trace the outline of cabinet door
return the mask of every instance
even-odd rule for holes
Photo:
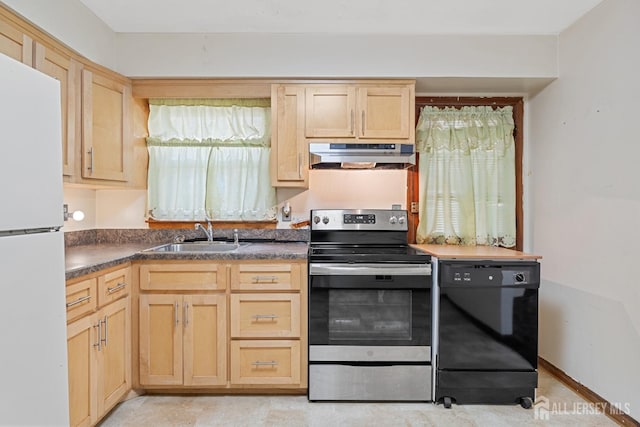
[[[178,295],[155,295],[141,294],[140,299],[139,322],[139,359],[140,381],[141,385],[181,385],[183,381],[183,369],[182,350],[183,330],[181,316],[182,297]]]
[[[271,385],[296,385],[300,383],[300,342],[293,340],[259,340],[241,341],[231,341],[231,384]]]
[[[300,338],[300,295],[284,293],[261,293],[259,294],[231,294],[231,338]]]
[[[80,83],[79,80],[79,64],[71,58],[62,55],[36,42],[35,53],[35,67],[44,73],[60,81],[61,93],[62,135],[63,175],[68,176],[73,176],[76,134],[76,130],[80,128],[77,119]]]
[[[33,40],[28,36],[9,23],[0,19],[0,52],[18,61],[30,66],[33,66]]]
[[[68,376],[69,384],[70,426],[91,426],[97,419],[97,406],[95,396],[97,385],[97,361],[98,329],[94,322],[95,316],[87,316],[67,325]]]
[[[128,131],[130,90],[129,86],[96,74],[85,68],[82,72],[82,142],[83,160],[82,177],[96,179],[116,181],[126,181],[129,156]]]
[[[272,98],[276,104],[272,106],[272,134],[271,169],[272,185],[282,187],[308,187],[308,145],[305,139],[304,129],[305,125],[305,95],[304,88],[300,86],[289,86],[273,85],[272,90]]]
[[[307,87],[305,92],[306,104],[306,122],[305,131],[306,137],[315,138],[321,137],[334,138],[355,137],[356,121],[356,90],[354,86],[336,84],[334,85],[322,85]]]
[[[404,139],[409,138],[411,122],[410,113],[412,106],[411,89],[407,86],[400,86],[396,87],[358,87],[358,105],[359,111],[358,124],[358,135],[362,138],[381,138]]]
[[[98,354],[98,414],[102,415],[118,403],[121,399],[131,388],[131,323],[130,298],[123,298],[105,307],[99,314],[99,319],[102,323],[101,334],[102,345],[101,350]]]
[[[195,386],[226,385],[227,381],[226,320],[226,295],[184,295],[183,300],[183,319],[184,333],[183,346],[184,368],[184,385]]]

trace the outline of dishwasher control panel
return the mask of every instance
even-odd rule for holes
[[[500,286],[539,285],[540,280],[539,273],[539,264],[536,262],[516,262],[512,261],[508,262],[488,261],[445,261],[440,263],[440,286],[490,286],[488,287]]]

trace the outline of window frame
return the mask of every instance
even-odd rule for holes
[[[514,126],[516,189],[516,245],[514,249],[522,251],[523,247],[524,232],[523,185],[523,133],[524,101],[523,97],[480,97],[436,96],[415,96],[416,126],[420,115],[420,109],[425,106],[448,107],[460,108],[466,106],[490,106],[494,108],[499,108],[510,105],[513,109]],[[416,243],[416,233],[419,216],[417,209],[419,198],[419,154],[416,154],[416,165],[408,169],[407,178],[407,204],[409,208],[408,221],[409,231],[408,236],[409,242]],[[416,207],[415,211],[412,207],[414,203]]]

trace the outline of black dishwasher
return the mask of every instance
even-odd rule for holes
[[[532,407],[537,383],[538,297],[540,274],[538,261],[477,261],[439,261],[439,295],[437,299],[437,318],[438,338],[435,401],[450,407],[451,403],[520,404],[526,408]]]

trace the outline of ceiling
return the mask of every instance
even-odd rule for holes
[[[132,33],[340,33],[363,34],[516,34],[541,35],[558,34],[603,0],[324,0],[320,1],[298,0],[80,0],[115,32]]]

